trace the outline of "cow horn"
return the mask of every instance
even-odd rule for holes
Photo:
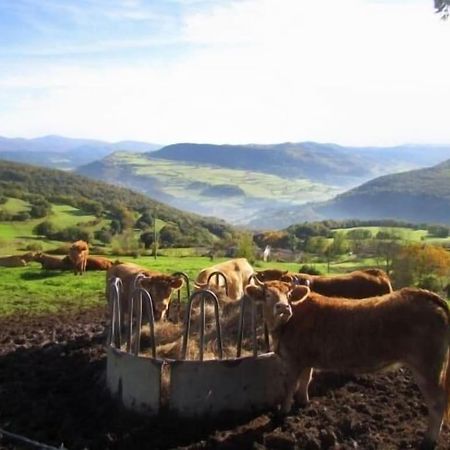
[[[253,281],[254,279],[255,285],[260,286],[264,286],[264,283],[259,280],[257,276],[257,274],[253,274],[249,279],[249,283],[252,279]]]
[[[203,289],[208,287],[208,284],[206,283],[202,283],[195,281],[194,284],[195,287],[199,289]]]

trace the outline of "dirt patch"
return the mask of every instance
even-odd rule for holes
[[[221,424],[197,423],[193,424],[167,419],[150,420],[124,413],[110,399],[104,389],[104,375],[106,360],[104,346],[104,311],[99,309],[74,314],[35,318],[17,317],[0,320],[0,428],[55,446],[63,445],[69,449],[184,448],[259,449],[267,448],[288,449],[383,449],[416,448],[426,427],[427,412],[421,397],[408,372],[404,370],[371,376],[346,377],[329,374],[318,374],[311,385],[312,402],[307,407],[295,411],[282,420],[270,413],[249,419],[224,418]],[[441,435],[439,449],[450,449],[450,434],[447,426]],[[0,438],[0,449],[23,448],[5,438]]]

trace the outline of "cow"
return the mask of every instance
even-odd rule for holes
[[[25,266],[29,263],[28,262],[32,261],[35,254],[31,252],[20,255],[14,255],[10,256],[0,257],[0,266],[7,267],[21,267]]]
[[[170,298],[173,292],[181,288],[183,284],[183,278],[176,276],[172,276],[148,269],[132,263],[120,263],[111,266],[107,271],[106,284],[106,293],[107,301],[109,298],[110,280],[116,277],[121,279],[123,287],[121,306],[126,324],[126,318],[128,317],[130,296],[132,295],[134,287],[141,287],[148,291],[153,301],[154,313],[154,319],[157,321],[165,318]],[[143,274],[145,278],[139,279],[138,274]]]
[[[227,285],[227,297],[231,300],[238,300],[244,295],[244,289],[253,273],[253,269],[246,258],[238,258],[223,262],[201,270],[195,281],[195,289],[210,289],[221,292],[224,288],[224,278],[219,276],[217,280],[215,275],[210,279],[208,284],[208,278],[215,272],[220,272],[225,276]]]
[[[89,248],[88,243],[82,240],[78,240],[72,244],[69,250],[69,257],[72,262],[74,269],[74,275],[78,274],[82,275],[86,270],[87,259],[89,254]]]
[[[42,269],[47,270],[71,270],[73,266],[72,265],[71,261],[67,256],[63,258],[38,252],[34,255],[33,260],[41,264]]]
[[[308,388],[313,368],[343,372],[364,373],[377,371],[399,364],[410,368],[427,404],[429,412],[428,426],[421,449],[434,449],[436,444],[444,418],[450,421],[450,312],[447,303],[437,295],[429,291],[415,288],[406,288],[381,296],[358,300],[326,297],[311,291],[310,287],[277,281],[271,281],[260,285],[246,286],[246,293],[253,301],[262,303],[265,319],[273,340],[275,352],[280,357],[286,371],[284,380],[286,391],[281,406],[281,413],[289,413],[294,396],[300,404],[308,403]]]
[[[86,271],[90,271],[88,270],[97,271],[107,270],[115,263],[107,258],[98,256],[89,256],[87,257],[86,266]]]
[[[308,285],[313,291],[326,296],[360,299],[389,293],[393,291],[389,277],[383,270],[377,269],[368,269],[355,271],[347,274],[332,276],[322,276],[284,271],[277,269],[269,269],[257,272],[256,276],[259,281],[263,282],[275,280],[280,280],[285,282]]]

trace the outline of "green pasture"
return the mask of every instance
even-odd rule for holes
[[[268,200],[273,199],[277,201],[287,201],[300,204],[310,200],[312,195],[317,200],[323,200],[332,197],[337,191],[330,187],[319,183],[314,183],[305,179],[287,179],[274,175],[250,171],[221,168],[216,166],[208,166],[191,163],[148,158],[138,154],[118,153],[113,156],[118,163],[128,166],[133,173],[142,176],[150,176],[163,182],[165,192],[178,198],[188,197],[192,200],[197,200],[202,188],[192,188],[190,184],[200,181],[212,185],[230,184],[240,187],[245,193],[247,197]]]
[[[105,305],[104,295],[105,285],[105,272],[88,272],[82,276],[74,276],[72,272],[48,271],[41,270],[40,265],[32,262],[29,266],[18,268],[8,268],[0,267],[0,316],[15,314],[44,314],[70,310],[76,310]],[[124,262],[128,261],[169,274],[180,271],[185,272],[192,281],[201,269],[226,260],[226,258],[217,258],[212,261],[208,257],[190,256],[183,257],[173,256],[162,256],[155,259],[149,256],[137,258],[119,257],[112,256],[111,259],[119,259]],[[335,273],[351,271],[359,267],[369,267],[373,261],[367,260],[345,260],[331,265],[331,272]],[[278,268],[291,271],[298,271],[299,263],[262,262],[258,261],[253,265],[256,271],[266,268]],[[327,265],[323,263],[312,263],[320,270],[326,274]]]
[[[20,212],[27,211],[30,209],[30,204],[27,202],[21,199],[13,198],[8,198],[6,202],[5,203],[1,205],[0,210],[1,209],[11,214],[16,214]]]
[[[28,244],[40,244],[44,251],[53,248],[60,246],[61,242],[49,240],[33,234],[34,227],[43,221],[48,220],[55,224],[56,227],[61,229],[72,226],[82,225],[94,221],[96,217],[70,205],[52,204],[52,211],[50,215],[45,218],[33,219],[25,221],[8,221],[0,222],[0,255],[6,255],[19,253],[25,251]],[[9,198],[5,204],[0,207],[9,212],[19,212],[28,209],[29,204],[19,199]],[[108,220],[104,219],[96,225],[85,227],[90,230],[94,231],[108,224]]]
[[[388,231],[393,233],[401,239],[399,240],[410,242],[417,242],[424,241],[428,243],[442,244],[443,243],[450,243],[450,237],[444,238],[437,238],[430,235],[428,231],[423,229],[415,230],[410,228],[402,227],[393,227],[371,226],[364,227],[342,228],[332,230],[347,233],[352,230],[368,230],[372,233],[372,237],[376,236],[378,232],[383,231]]]

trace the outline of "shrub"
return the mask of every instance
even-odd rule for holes
[[[299,273],[304,273],[312,275],[320,275],[322,274],[321,271],[316,268],[316,267],[311,265],[303,264],[299,269]]]

